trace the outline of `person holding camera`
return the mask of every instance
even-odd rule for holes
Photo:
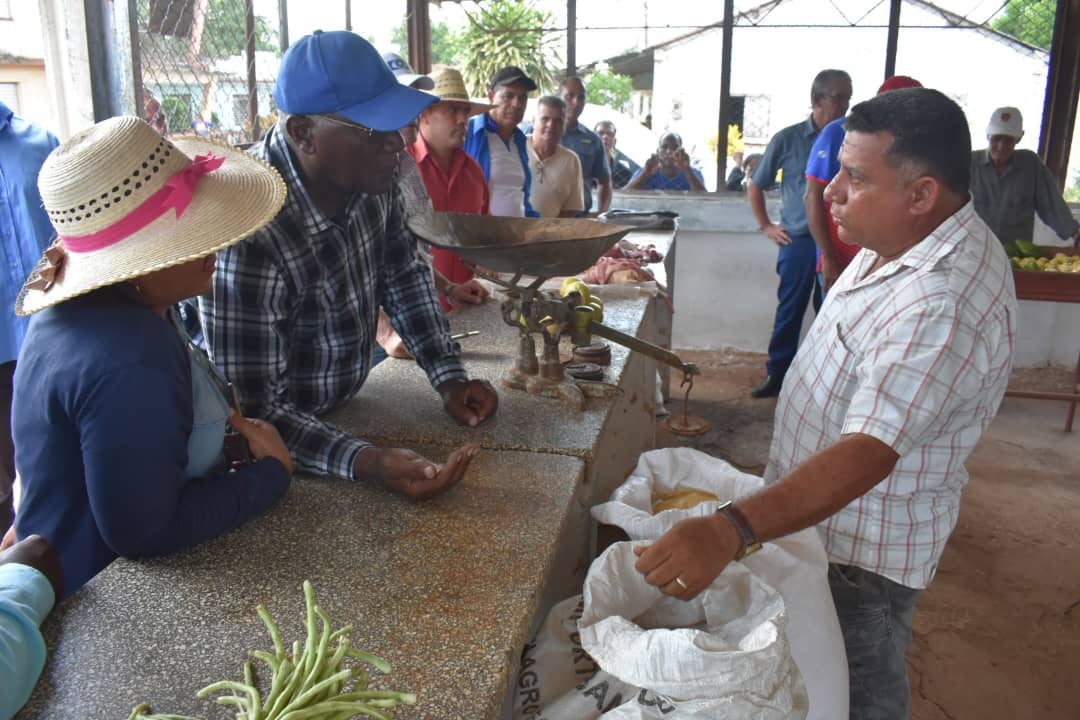
[[[18,539],[40,533],[58,550],[63,568],[63,593],[71,594],[117,557],[151,556],[182,550],[230,531],[273,505],[289,487],[293,463],[277,431],[268,422],[241,417],[221,378],[180,329],[172,307],[181,300],[210,292],[216,252],[242,240],[274,218],[285,199],[285,186],[276,172],[262,161],[211,140],[185,136],[170,143],[140,118],[118,117],[101,122],[61,145],[44,163],[38,182],[45,208],[58,235],[27,280],[14,306],[18,315],[33,315],[15,374],[13,425],[22,495],[14,526]],[[225,442],[227,423],[246,440],[238,456],[227,458]]]
[[[670,190],[703,192],[705,188],[701,172],[692,166],[690,158],[683,146],[682,139],[677,133],[670,132],[662,135],[657,151],[646,162],[645,166],[637,171],[625,187],[626,190]]]

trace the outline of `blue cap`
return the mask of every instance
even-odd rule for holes
[[[317,31],[311,35],[305,36],[287,50],[280,65],[274,96],[277,106],[286,113],[299,115],[338,114],[356,123],[378,131],[395,131],[410,123],[427,106],[437,101],[436,97],[401,84],[373,46],[357,34],[347,31]]]

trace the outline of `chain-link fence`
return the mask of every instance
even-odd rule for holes
[[[172,134],[193,132],[235,144],[256,141],[274,120],[275,110],[272,94],[280,55],[276,14],[271,17],[256,14],[253,0],[137,0],[137,79],[141,81],[145,118],[162,132]]]

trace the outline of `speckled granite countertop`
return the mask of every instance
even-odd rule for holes
[[[388,360],[375,367],[362,389],[353,400],[327,418],[334,423],[381,446],[411,447],[421,443],[453,448],[471,440],[487,448],[568,454],[588,459],[607,420],[612,403],[611,399],[589,399],[581,413],[558,400],[507,388],[501,384],[501,376],[512,366],[518,347],[518,333],[504,322],[500,313],[500,294],[495,292],[484,306],[464,306],[450,315],[454,332],[478,330],[481,334],[460,340],[463,359],[470,377],[489,380],[500,394],[500,406],[496,416],[474,429],[460,426],[442,410],[441,400],[418,365],[413,360]],[[599,286],[595,293],[605,301],[605,324],[629,335],[637,335],[649,308],[651,293],[631,286]],[[611,342],[612,361],[605,373],[604,383],[620,384],[630,351]],[[569,339],[563,338],[560,350],[567,357],[572,349]]]
[[[280,505],[240,530],[182,554],[141,562],[118,560],[52,613],[43,628],[51,659],[29,703],[16,718],[123,720],[137,703],[149,702],[155,711],[218,718],[233,717],[228,708],[194,698],[197,690],[218,679],[241,679],[246,651],[271,647],[254,607],[262,602],[280,624],[285,640],[302,639],[303,579],[313,580],[318,601],[338,626],[355,623],[352,644],[386,658],[394,666],[391,674],[375,681],[382,687],[416,692],[418,703],[400,708],[399,719],[481,720],[495,717],[514,672],[567,519],[574,488],[583,478],[583,463],[575,458],[545,453],[488,451],[478,454],[460,486],[437,499],[415,503],[359,483],[299,478]],[[443,460],[446,449],[417,447],[433,459]]]

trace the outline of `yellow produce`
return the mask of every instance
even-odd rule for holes
[[[1060,252],[1049,258],[1045,257],[1031,258],[1009,257],[1013,268],[1022,270],[1063,273],[1080,273],[1080,255],[1071,255]]]
[[[714,494],[693,488],[687,488],[654,499],[652,509],[653,514],[672,509],[688,509],[704,502],[717,502],[718,498]]]
[[[574,277],[569,277],[564,280],[560,288],[560,296],[565,297],[576,291],[581,295],[581,304],[588,304],[591,297],[591,293],[588,287],[580,278]]]

